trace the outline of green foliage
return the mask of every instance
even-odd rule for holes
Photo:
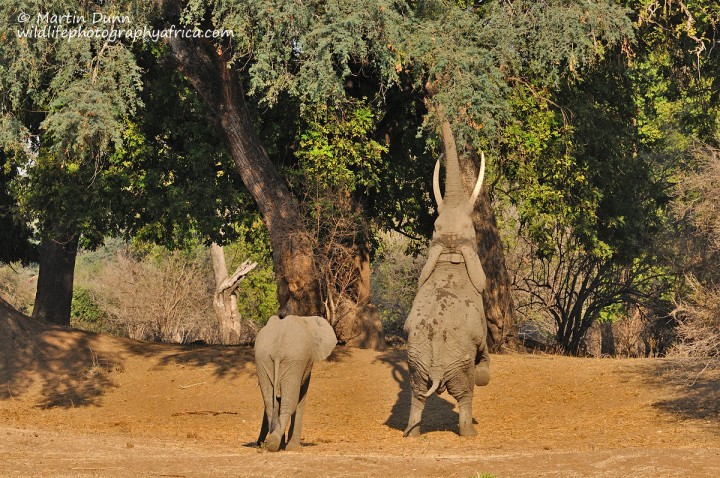
[[[237,235],[233,223],[244,215],[254,213],[256,207],[249,199],[218,129],[208,120],[210,113],[183,76],[167,68],[155,55],[160,53],[147,50],[142,53],[142,63],[147,70],[146,81],[150,84],[143,92],[146,113],[128,125],[124,133],[124,145],[112,158],[107,172],[118,176],[107,200],[117,213],[119,223],[125,236],[170,247],[186,247],[196,240],[205,243],[230,241]]]
[[[704,0],[693,2],[654,2],[644,0],[626,2],[638,12],[637,24],[640,41],[637,48],[637,60],[632,64],[631,74],[636,87],[634,98],[638,113],[639,140],[649,156],[664,166],[671,160],[678,160],[681,167],[693,140],[716,145],[720,144],[720,105],[718,101],[720,97],[720,61],[712,46],[719,32],[720,18],[720,4],[711,0]]]
[[[502,149],[505,159],[501,165],[510,201],[517,208],[522,229],[533,242],[540,257],[552,255],[557,247],[557,235],[569,228],[585,253],[602,260],[617,260],[628,265],[650,245],[649,239],[662,225],[660,208],[666,200],[663,183],[655,177],[649,164],[636,154],[636,137],[632,122],[631,86],[625,80],[623,67],[614,63],[600,63],[597,69],[559,90],[537,89],[526,83],[516,86],[513,119],[504,130]]]
[[[9,162],[6,169],[2,167],[2,160],[3,156],[0,150],[0,245],[0,264],[7,264],[20,260],[25,266],[37,257],[37,248],[31,241],[32,231],[27,222],[19,213],[15,196],[15,190],[17,183],[17,169]]]
[[[47,100],[47,113],[40,126],[44,133],[44,142],[55,155],[59,156],[70,172],[80,169],[80,163],[101,161],[122,145],[122,135],[125,128],[124,120],[133,115],[142,104],[138,96],[142,86],[139,67],[132,52],[123,45],[88,41],[58,42],[55,59],[57,67],[45,93]]]
[[[400,234],[382,234],[373,264],[371,278],[371,288],[373,300],[378,309],[385,334],[390,335],[404,336],[403,327],[416,293],[418,279],[426,258],[422,255],[414,255],[407,253],[411,242]]]
[[[241,316],[259,326],[263,326],[272,315],[276,313],[279,307],[277,300],[277,286],[274,275],[271,249],[267,231],[257,215],[253,221],[246,221],[238,227],[238,240],[225,246],[226,262],[231,273],[240,263],[248,259],[257,262],[257,266],[240,284],[236,292],[238,300],[238,309]]]
[[[103,316],[103,313],[95,301],[90,290],[80,287],[76,287],[73,291],[73,301],[71,314],[71,318],[75,323],[82,322],[91,325],[97,324]]]
[[[16,196],[23,219],[34,221],[41,235],[52,234],[57,228],[80,232],[89,227],[90,242],[97,241],[98,234],[91,229],[107,229],[109,208],[98,199],[99,192],[108,186],[101,176],[106,161],[122,143],[122,135],[128,118],[138,112],[142,105],[138,95],[141,88],[140,69],[133,53],[128,46],[120,42],[110,42],[97,37],[69,41],[63,38],[24,38],[16,33],[18,28],[47,26],[45,22],[34,17],[41,12],[57,13],[69,11],[90,18],[95,7],[92,3],[57,2],[2,2],[3,31],[8,32],[0,45],[0,59],[4,69],[0,73],[0,116],[7,127],[0,138],[0,148],[13,160],[13,166],[26,171]],[[20,24],[18,18],[21,11],[31,16],[28,23]],[[125,2],[112,9],[128,6]]]
[[[274,105],[286,94],[311,104],[325,102],[328,98],[344,99],[344,81],[350,74],[354,63],[361,59],[366,60],[368,68],[377,70],[383,81],[391,82],[397,76],[393,52],[388,48],[389,38],[395,38],[402,32],[403,24],[402,12],[407,12],[405,5],[385,0],[374,0],[359,3],[346,0],[330,2],[287,2],[280,0],[254,0],[238,3],[217,0],[188,2],[182,17],[187,24],[198,25],[211,17],[214,25],[234,30],[234,60],[239,64],[246,64],[249,83],[249,94],[258,96],[265,105]]]
[[[92,332],[119,335],[125,335],[110,319],[96,299],[94,293],[91,289],[84,287],[75,287],[73,291],[73,295],[70,322],[71,326],[75,328]]]
[[[365,100],[354,100],[350,99],[341,107],[323,105],[309,106],[301,115],[302,121],[298,146],[295,155],[299,161],[297,170],[305,189],[343,190],[353,194],[359,186],[366,190],[375,188],[382,170],[382,155],[388,149],[371,138],[375,125],[375,115]]]
[[[362,207],[357,201],[361,196],[377,191],[379,178],[386,167],[383,155],[388,149],[372,138],[376,126],[374,113],[365,99],[357,100],[349,98],[341,106],[313,105],[304,108],[299,119],[297,149],[293,152],[297,163],[286,175],[293,189],[297,191],[309,221],[308,227],[315,233],[319,245],[331,241],[349,242],[362,241],[361,237],[365,232]]]

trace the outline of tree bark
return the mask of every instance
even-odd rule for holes
[[[278,287],[279,315],[321,315],[321,306],[319,288],[319,274],[314,262],[312,241],[304,226],[299,207],[265,151],[256,133],[245,101],[240,79],[234,66],[229,65],[221,50],[211,44],[198,39],[173,38],[169,40],[176,63],[198,93],[214,112],[225,136],[232,156],[244,183],[258,205],[269,232],[273,253],[274,270]]]
[[[354,258],[353,271],[355,279],[348,290],[339,292],[341,301],[338,312],[339,319],[334,321],[333,325],[339,340],[344,341],[346,345],[377,350],[386,350],[386,345],[382,327],[377,310],[371,301],[370,268],[370,253],[367,238],[361,244],[354,244]]]
[[[515,349],[518,344],[518,338],[510,277],[507,271],[505,260],[496,220],[487,189],[484,184],[476,203],[473,218],[478,244],[479,255],[487,280],[485,289],[482,294],[488,329],[488,345],[491,351],[497,352],[504,348]],[[479,170],[478,164],[470,158],[468,154],[462,154],[460,160],[464,187],[468,198],[475,184]]]
[[[56,234],[42,239],[39,263],[39,274],[37,288],[32,317],[59,325],[70,325],[70,317],[73,291],[74,271],[78,247],[79,234],[68,233],[64,234]]]
[[[616,354],[615,343],[613,331],[613,322],[609,321],[600,322],[601,342],[601,355],[614,357]]]
[[[269,232],[273,253],[273,263],[278,287],[279,315],[323,315],[320,286],[321,273],[316,265],[312,238],[305,226],[299,205],[267,155],[255,131],[244,97],[237,71],[228,65],[222,54],[212,46],[199,40],[174,38],[170,42],[175,60],[201,97],[214,111],[225,136],[232,155],[244,183],[257,203]],[[335,323],[338,339],[353,346],[383,349],[385,344],[378,315],[369,298],[369,253],[365,251],[358,270],[360,281],[368,292],[356,304],[344,303],[346,313],[341,320]]]
[[[257,264],[247,261],[240,265],[231,278],[228,274],[223,247],[213,243],[210,248],[215,280],[215,288],[213,300],[214,309],[219,322],[220,336],[220,343],[225,345],[244,344],[250,343],[254,340],[257,330],[247,321],[241,318],[237,305],[237,296],[233,293],[239,283]]]

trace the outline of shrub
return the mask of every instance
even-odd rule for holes
[[[412,245],[410,240],[398,233],[381,235],[381,243],[372,266],[371,287],[373,302],[377,306],[386,336],[393,335],[404,336],[403,325],[412,305],[417,289],[417,282],[426,258],[422,255],[413,256],[407,252]]]
[[[5,265],[0,266],[0,296],[17,310],[28,315],[32,313],[37,282],[37,268],[24,268],[17,264]]]
[[[70,325],[75,328],[92,332],[110,334],[114,335],[127,336],[127,331],[121,324],[109,317],[96,298],[94,293],[91,289],[80,286],[76,286],[73,291],[73,297],[71,310]]]

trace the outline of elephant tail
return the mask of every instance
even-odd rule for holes
[[[422,395],[427,398],[437,391],[441,383],[444,374],[441,363],[441,357],[443,357],[443,351],[441,350],[442,344],[438,341],[433,341],[432,346],[431,364],[429,377],[431,384],[430,389]]]
[[[437,391],[440,381],[441,380],[431,378],[431,387],[427,392],[422,394],[425,398],[427,398]]]
[[[281,387],[280,372],[279,367],[280,369],[280,363],[277,359],[274,361],[274,365],[273,388],[274,398],[281,398],[282,394]]]

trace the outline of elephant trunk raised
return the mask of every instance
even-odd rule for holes
[[[418,291],[405,324],[405,330],[408,335],[408,359],[413,393],[409,422],[404,435],[419,435],[419,426],[426,399],[431,395],[446,390],[458,401],[460,416],[459,431],[461,435],[477,435],[472,423],[472,399],[474,385],[486,385],[489,380],[489,358],[486,341],[487,329],[481,296],[486,280],[477,251],[477,244],[471,214],[482,185],[485,166],[485,155],[481,153],[481,170],[473,192],[468,199],[463,190],[455,142],[449,122],[443,121],[442,128],[446,165],[446,188],[444,197],[440,194],[439,176],[440,160],[436,163],[433,180],[433,189],[439,212],[429,250],[428,259],[421,273]]]

